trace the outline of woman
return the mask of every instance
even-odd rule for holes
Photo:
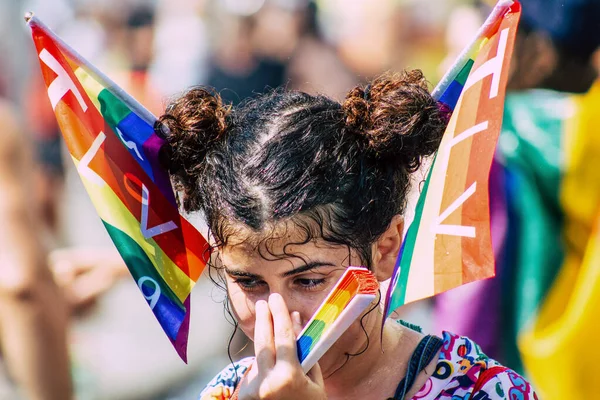
[[[257,99],[235,110],[224,106],[219,97],[202,88],[192,89],[170,105],[160,119],[172,148],[170,169],[187,211],[203,211],[215,240],[215,265],[225,280],[229,303],[242,331],[253,340],[256,358],[247,358],[226,368],[201,394],[201,399],[230,399],[235,389],[240,399],[352,399],[452,398],[478,392],[473,398],[503,399],[516,393],[518,398],[534,398],[531,386],[515,373],[488,359],[472,341],[445,332],[443,339],[424,335],[390,320],[381,333],[382,315],[376,303],[353,324],[306,376],[302,371],[296,355],[295,337],[349,265],[366,265],[381,282],[390,278],[402,240],[404,207],[411,173],[418,169],[422,158],[435,153],[448,120],[428,91],[421,71],[379,77],[364,89],[357,87],[350,92],[342,105],[325,97],[296,92],[276,92]]]

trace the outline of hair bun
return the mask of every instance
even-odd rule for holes
[[[343,105],[346,121],[346,129],[364,138],[367,150],[377,159],[397,162],[409,171],[413,171],[419,168],[422,157],[430,155],[437,150],[447,123],[447,115],[439,107],[437,102],[429,93],[424,75],[419,69],[400,73],[388,73],[377,78],[364,88],[357,87],[349,92]]]
[[[172,150],[172,156],[170,166],[170,171],[176,171],[188,165],[198,165],[197,159],[203,159],[210,148],[227,130],[227,117],[230,111],[230,107],[224,105],[220,96],[209,89],[202,87],[194,87],[187,91],[168,106],[164,114],[159,119],[159,123],[167,130],[166,139],[169,143]]]
[[[228,117],[232,108],[224,104],[219,94],[210,89],[203,87],[193,87],[169,104],[164,114],[158,119],[155,131],[160,135],[164,136],[170,145],[170,153],[166,157],[169,170],[173,177],[177,187],[192,187],[191,183],[197,180],[207,154],[213,145],[224,136],[228,128]]]

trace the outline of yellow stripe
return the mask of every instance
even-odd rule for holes
[[[74,73],[81,83],[84,89],[95,106],[100,113],[101,107],[98,98],[101,91],[105,89],[105,87],[99,83],[93,78],[81,67],[78,67]]]
[[[86,189],[98,213],[102,220],[129,235],[133,240],[137,242],[147,255],[158,272],[180,300],[183,302],[188,296],[194,284],[194,283],[163,251],[153,239],[145,239],[142,235],[139,222],[129,211],[108,185],[101,187],[91,182],[84,177],[80,175]],[[76,166],[80,163],[73,157]]]
[[[600,374],[600,347],[596,345],[600,324],[598,313],[600,305],[600,138],[597,133],[600,128],[600,80],[588,93],[574,98],[575,115],[566,121],[564,137],[566,163],[561,190],[561,204],[564,210],[565,259],[558,275],[540,307],[540,311],[529,327],[519,334],[518,344],[527,372],[532,379],[541,398],[548,399],[591,399],[597,397],[598,385],[594,378]]]

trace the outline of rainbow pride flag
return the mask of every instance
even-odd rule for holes
[[[368,269],[361,267],[348,267],[333,289],[298,336],[297,343],[298,356],[304,371],[308,372],[318,361],[323,355],[339,338],[373,301],[376,297],[379,287],[377,279]]]
[[[489,192],[493,200],[502,199],[504,209],[492,216],[492,230],[504,226],[494,238],[500,245],[496,254],[497,276],[494,280],[467,286],[440,296],[436,300],[438,325],[486,344],[486,352],[494,348],[493,357],[532,380],[541,399],[580,399],[595,398],[598,384],[586,377],[600,374],[600,366],[595,362],[600,356],[600,348],[593,346],[600,324],[597,314],[600,307],[600,139],[596,133],[600,127],[600,80],[587,93],[575,95],[544,89],[535,89],[513,92],[506,95],[503,126],[496,155],[497,187]]]
[[[525,374],[529,375],[543,399],[589,399],[598,397],[598,382],[588,377],[600,375],[600,366],[596,361],[600,356],[600,348],[595,345],[600,325],[598,314],[600,307],[600,138],[597,133],[600,128],[600,80],[587,93],[578,95],[538,90],[520,94],[512,113],[513,119],[508,127],[533,127],[526,131],[511,129],[503,134],[511,134],[520,146],[503,148],[507,171],[520,178],[517,187],[518,197],[510,199],[519,212],[512,213],[517,228],[509,231],[513,255],[504,269],[514,274],[506,278],[515,282],[513,291],[502,299],[504,322],[503,326],[515,326],[510,330],[501,331],[507,345],[517,343]],[[538,243],[533,242],[531,231],[538,232],[539,225],[546,228]],[[546,114],[533,112],[543,108]]]
[[[497,4],[471,44],[466,48],[432,93],[442,107],[453,112],[417,203],[414,219],[409,228],[403,243],[386,297],[384,316],[388,316],[397,308],[409,302],[425,298],[470,282],[494,276],[494,257],[490,236],[488,176],[501,125],[507,79],[521,7],[517,1],[503,0]]]
[[[180,215],[167,171],[160,164],[161,150],[167,141],[155,133],[154,126],[157,118],[68,46],[35,17],[27,14],[26,19],[31,29],[48,95],[69,151],[87,191],[105,227],[155,316],[182,359],[187,360],[186,354],[190,311],[190,292],[205,266],[205,256],[209,248],[205,239],[193,226]]]

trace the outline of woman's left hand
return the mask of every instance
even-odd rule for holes
[[[318,363],[305,375],[303,371],[297,356],[295,327],[287,307],[282,297],[276,293],[270,295],[268,303],[263,300],[257,302],[255,306],[256,318],[254,336],[254,343],[256,358],[247,377],[241,383],[239,395],[239,400],[276,399],[292,400],[297,399],[310,399],[319,400],[327,398],[324,387],[322,375]]]

